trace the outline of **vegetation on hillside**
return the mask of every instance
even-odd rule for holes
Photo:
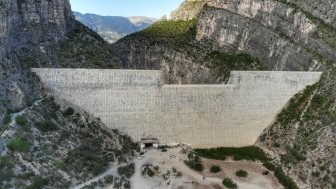
[[[163,56],[168,53],[178,53],[182,54],[192,62],[201,65],[210,70],[210,77],[217,78],[214,80],[221,82],[227,81],[231,70],[265,70],[265,68],[260,61],[256,58],[238,51],[237,52],[227,53],[215,50],[214,50],[195,40],[197,24],[197,18],[190,20],[161,20],[145,30],[127,37],[116,44],[118,48],[118,43],[122,43],[125,41],[129,40],[135,48],[143,48],[144,45],[148,48],[148,52],[155,51],[155,53],[158,49],[162,49],[161,56]],[[128,68],[133,66],[138,69],[146,65],[145,69],[148,69],[147,64],[139,63],[141,64],[135,64],[132,62],[127,64]],[[165,57],[161,57],[164,59],[168,62],[171,62]]]
[[[29,140],[25,137],[24,136],[20,136],[14,139],[8,144],[8,148],[13,151],[24,152],[28,152],[29,150],[30,144]]]
[[[62,63],[62,67],[71,67],[100,68],[114,68],[116,60],[115,55],[113,54],[111,46],[105,41],[96,33],[87,27],[81,24],[77,23],[73,31],[68,35],[68,39],[60,44],[56,49],[57,56],[61,59]]]
[[[277,1],[287,5],[288,6],[292,8],[297,12],[301,12],[310,20],[317,26],[317,31],[315,32],[319,33],[314,37],[320,38],[331,47],[335,49],[336,47],[336,28],[335,28],[331,25],[327,23],[323,20],[315,16],[311,13],[307,11],[306,11],[295,3],[287,1],[288,0],[275,0]]]
[[[332,134],[336,120],[335,106],[336,102],[334,95],[336,91],[336,84],[335,80],[336,68],[331,68],[324,73],[321,79],[317,84],[308,87],[302,92],[294,97],[286,108],[280,113],[276,122],[268,129],[264,133],[260,138],[260,146],[269,150],[276,151],[280,150],[284,153],[277,155],[279,159],[278,163],[291,172],[299,168],[305,170],[294,176],[304,181],[308,179],[315,180],[311,183],[313,188],[331,188],[336,185],[336,181],[333,176],[336,172],[330,168],[334,165],[336,153],[328,149],[334,148],[335,144],[334,142],[336,137]]]
[[[21,116],[16,116],[15,120],[17,124],[16,128],[10,127],[7,129],[15,129],[17,133],[7,142],[8,152],[4,157],[0,157],[0,178],[1,188],[69,188],[71,184],[70,180],[64,178],[65,173],[80,183],[100,174],[109,168],[110,163],[117,161],[120,163],[130,163],[133,156],[133,150],[138,150],[138,145],[132,142],[129,137],[123,136],[116,132],[107,132],[98,119],[92,119],[88,115],[76,113],[72,108],[62,108],[53,101],[53,98],[46,98],[37,105],[35,105],[23,111]],[[120,175],[113,178],[116,187],[124,184],[129,186],[129,178],[134,172],[131,166],[119,169]],[[99,186],[103,187],[106,184],[98,182]],[[13,166],[17,170],[14,175]],[[37,170],[41,176],[36,175]],[[30,163],[32,167],[26,165]]]
[[[168,39],[180,39],[188,36],[194,34],[197,21],[196,19],[186,21],[182,20],[165,20],[159,21],[153,24],[153,25],[146,29],[141,32],[141,35],[148,37]]]

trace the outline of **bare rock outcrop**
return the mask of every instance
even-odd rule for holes
[[[49,60],[52,55],[50,48],[55,45],[60,43],[68,37],[68,33],[75,27],[76,21],[72,13],[70,4],[68,0],[19,0],[15,1],[9,0],[2,0],[0,3],[0,77],[0,102],[6,109],[13,110],[20,109],[26,106],[26,101],[32,101],[42,89],[37,87],[38,79],[27,69],[32,66],[38,66],[37,62],[40,56],[44,56],[43,64],[50,64]],[[15,83],[15,89],[12,88],[12,83]]]
[[[5,49],[21,49],[33,44],[41,44],[42,41],[46,45],[49,43],[58,42],[66,37],[66,34],[74,27],[75,19],[72,13],[70,4],[68,0],[55,0],[51,1],[47,0],[23,0],[17,1],[3,0],[0,6],[0,45],[7,48],[1,48],[2,50],[1,54],[4,54]]]

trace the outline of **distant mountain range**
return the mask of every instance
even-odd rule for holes
[[[77,12],[73,12],[76,19],[96,32],[109,43],[113,43],[125,36],[145,29],[154,23],[158,19],[139,16],[130,17],[112,16],[104,16],[93,14],[84,14]]]

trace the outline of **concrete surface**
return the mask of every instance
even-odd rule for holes
[[[239,147],[253,145],[264,129],[274,120],[276,116],[293,96],[307,86],[316,83],[321,76],[321,72],[278,72],[232,71],[227,85],[164,85],[163,71],[133,70],[108,70],[86,69],[33,69],[40,77],[44,83],[56,97],[63,99],[81,107],[88,112],[101,119],[110,129],[117,129],[129,135],[136,141],[143,137],[157,137],[163,144],[178,143],[188,144],[193,147],[205,148],[223,146]]]

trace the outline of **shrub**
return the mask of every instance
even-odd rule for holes
[[[248,175],[248,173],[247,172],[243,170],[240,170],[236,172],[236,176],[239,177],[247,177]]]
[[[187,166],[196,171],[201,172],[203,171],[203,164],[202,166],[201,161],[198,155],[194,153],[189,153],[188,156],[188,160],[185,160],[184,162]]]
[[[237,188],[237,184],[233,182],[230,178],[226,178],[222,180],[224,181],[222,182],[224,186],[225,186],[230,189],[236,189]]]
[[[97,142],[94,140],[87,139],[78,147],[68,152],[67,156],[64,161],[68,168],[74,169],[75,174],[76,173],[80,173],[87,172],[85,173],[96,175],[101,173],[106,170],[106,169],[108,165],[108,159],[102,151],[101,147],[101,143]]]
[[[4,181],[9,181],[14,175],[13,171],[14,165],[14,164],[10,158],[6,157],[0,157],[0,183],[2,183]]]
[[[41,176],[38,176],[34,177],[32,184],[28,187],[25,188],[27,189],[41,189],[46,185],[48,184],[48,180],[41,177]]]
[[[106,176],[104,177],[106,185],[107,184],[112,184],[114,180],[114,177],[111,175]]]
[[[155,173],[152,169],[152,165],[150,164],[146,164],[143,166],[142,175],[149,175],[147,176],[152,177],[156,174]]]
[[[61,170],[65,170],[66,168],[66,166],[64,162],[63,161],[59,161],[55,160],[53,163],[54,167]]]
[[[3,119],[3,123],[2,121],[3,125],[9,124],[11,120],[11,116],[8,114],[7,113]]]
[[[293,189],[299,189],[297,185],[295,183],[290,177],[286,176],[281,167],[274,166],[272,163],[268,162],[264,162],[263,165],[268,169],[275,172],[274,173],[274,174],[282,185],[286,188]]]
[[[17,116],[15,119],[16,123],[21,126],[23,126],[27,124],[28,122],[27,118],[23,116]]]
[[[35,123],[35,127],[41,131],[42,132],[47,132],[54,131],[58,129],[57,125],[53,123],[53,122],[49,120],[44,120],[46,121],[43,121]]]
[[[254,161],[257,160],[264,161],[268,160],[267,156],[266,155],[260,148],[252,146],[248,146],[250,147],[234,148],[229,148],[225,147],[209,149],[196,149],[197,154],[203,157],[211,159],[223,160],[232,155],[234,160],[250,160]]]
[[[94,182],[90,183],[90,184],[83,187],[83,189],[95,189],[98,185],[98,183],[97,182]]]
[[[210,172],[213,173],[219,173],[221,170],[222,169],[218,166],[213,166],[210,168]]]
[[[69,107],[65,110],[64,110],[62,114],[64,115],[62,116],[68,117],[74,114],[74,112],[75,112],[73,108]]]
[[[130,163],[132,164],[129,164],[125,166],[118,167],[118,173],[121,177],[123,174],[126,178],[130,178],[134,173],[135,172],[135,168],[134,163]]]
[[[8,148],[13,151],[26,152],[30,151],[29,150],[29,146],[30,146],[28,139],[25,137],[19,137],[14,139],[9,143]]]
[[[204,168],[203,169],[203,165],[199,162],[192,161],[188,160],[190,161],[185,160],[184,162],[187,166],[196,171],[201,172],[202,172]]]

